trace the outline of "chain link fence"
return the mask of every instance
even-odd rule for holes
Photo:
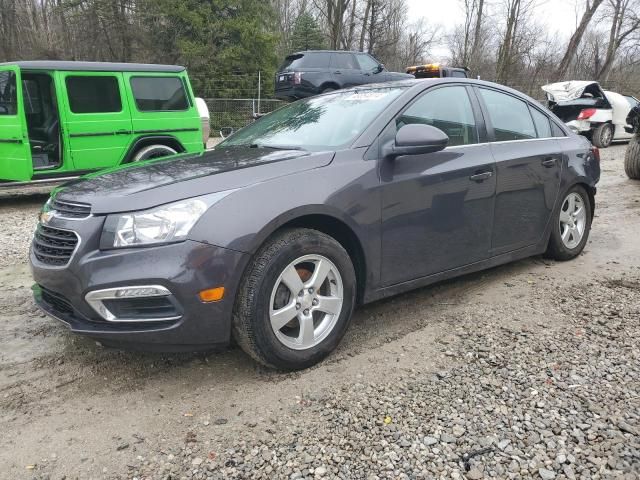
[[[225,137],[237,130],[253,122],[257,114],[262,114],[269,113],[283,106],[286,102],[274,99],[263,99],[259,100],[254,98],[237,99],[227,98],[204,98],[210,112],[211,137],[221,136]]]

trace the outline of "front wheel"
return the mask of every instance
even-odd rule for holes
[[[244,277],[236,301],[233,318],[233,330],[235,339],[242,349],[260,363],[270,367],[286,370],[304,369],[319,362],[333,351],[341,340],[349,325],[355,301],[356,282],[354,269],[348,254],[335,239],[318,231],[307,229],[290,229],[280,233],[271,239],[257,252]]]
[[[582,186],[576,185],[566,193],[559,207],[553,216],[552,230],[547,250],[547,256],[561,261],[573,259],[583,251],[589,236],[592,218],[591,206],[588,194]]]
[[[614,130],[611,124],[606,123],[598,126],[593,132],[592,137],[592,141],[593,145],[599,148],[606,148],[610,146],[613,140],[614,134]]]

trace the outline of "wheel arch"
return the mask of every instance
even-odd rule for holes
[[[155,144],[161,144],[174,149],[178,153],[184,153],[186,150],[182,144],[175,136],[169,135],[147,135],[145,136],[141,136],[135,139],[131,144],[121,162],[121,164],[129,163],[140,149]]]
[[[335,239],[347,252],[352,260],[356,275],[357,289],[356,303],[361,304],[363,300],[367,282],[367,262],[363,245],[354,228],[344,219],[335,214],[324,211],[302,210],[289,213],[276,222],[272,222],[260,232],[256,236],[253,253],[271,237],[284,229],[293,228],[306,228],[319,231]]]
[[[321,92],[328,88],[333,88],[337,90],[341,89],[340,85],[334,81],[326,81],[320,86],[319,91]]]

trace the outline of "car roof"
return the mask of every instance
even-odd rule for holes
[[[185,70],[184,66],[170,65],[149,64],[127,63],[96,62],[38,60],[40,61],[18,61],[14,62],[0,63],[0,67],[5,66],[16,66],[24,70],[50,70],[73,71],[101,71],[116,72],[120,71],[133,72],[162,72],[177,73]]]
[[[470,78],[454,77],[436,77],[432,78],[417,79],[412,78],[401,80],[371,84],[367,84],[359,86],[344,89],[344,91],[353,90],[364,90],[398,86],[403,87],[409,87],[417,91],[425,89],[436,84],[459,83],[495,88],[520,97],[530,102],[532,101],[539,105],[539,102],[523,93],[501,84],[487,81]]]
[[[311,53],[342,53],[361,54],[365,54],[370,55],[366,52],[357,51],[349,50],[303,50],[305,51],[300,51],[294,52],[286,56],[288,56],[301,55]]]

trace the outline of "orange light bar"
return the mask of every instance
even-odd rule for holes
[[[217,287],[201,291],[198,295],[202,302],[215,302],[219,301],[224,297],[225,289],[224,287]]]

